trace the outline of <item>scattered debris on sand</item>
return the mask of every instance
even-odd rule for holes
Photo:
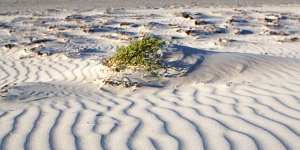
[[[120,22],[120,26],[123,27],[139,27],[139,25],[135,23],[131,22]]]
[[[188,29],[186,30],[178,29],[177,32],[183,32],[187,35],[192,35],[193,33],[197,33],[196,30]]]
[[[203,29],[206,34],[215,34],[226,33],[226,29],[221,27],[219,27],[215,25],[205,25]]]
[[[53,39],[43,38],[39,39],[30,39],[30,43],[26,44],[28,45],[31,45],[44,43],[54,41]]]
[[[192,14],[188,12],[184,12],[180,13],[180,16],[187,19],[194,19],[192,16]],[[178,15],[177,14],[177,16],[178,16]]]
[[[192,20],[195,20],[207,18],[208,17],[204,14],[199,12],[197,13],[185,12],[181,12],[179,13],[175,13],[176,18],[177,17],[181,17]]]
[[[103,83],[106,85],[115,86],[119,86],[127,88],[132,87],[141,87],[142,85],[143,84],[135,81],[131,81],[128,77],[123,77],[119,80],[115,79],[111,79],[111,78],[103,80]]]
[[[129,26],[133,24],[134,23],[126,22],[122,22],[121,21],[120,26]]]
[[[249,23],[247,20],[239,16],[233,16],[231,17],[225,22],[231,25],[236,24],[234,23],[243,24]]]
[[[264,22],[266,26],[275,27],[279,27],[280,26],[280,22],[281,16],[280,15],[270,14],[271,15],[266,15],[264,18]]]
[[[203,25],[212,24],[209,22],[204,20],[198,19],[196,20],[195,21],[195,25]]]
[[[175,30],[180,33],[184,32],[187,35],[197,36],[198,35],[203,35],[203,36],[207,35],[220,34],[228,32],[226,31],[228,30],[222,27],[219,27],[215,25],[209,24],[210,25],[205,25],[200,28],[183,29],[181,29]]]
[[[92,26],[82,25],[84,26],[80,26],[80,28],[83,32],[88,33],[90,33],[95,32],[98,27],[99,26],[95,27],[97,26]]]
[[[84,16],[79,14],[76,14],[72,15],[65,17],[65,20],[68,21],[91,21],[94,19],[90,16]]]
[[[5,44],[4,47],[10,49],[11,49],[17,46],[16,44],[10,43],[9,44]]]
[[[30,51],[33,56],[48,56],[54,53],[61,53],[79,58],[83,55],[87,56],[85,52],[90,51],[100,56],[103,49],[108,49],[112,52],[105,52],[106,56],[111,54],[117,47],[127,44],[132,41],[142,38],[150,34],[160,37],[168,42],[181,43],[187,42],[185,40],[193,39],[200,43],[206,41],[213,44],[214,40],[220,38],[227,38],[229,39],[237,37],[249,39],[251,43],[255,43],[262,38],[276,38],[272,36],[268,37],[268,35],[285,36],[293,35],[298,37],[299,33],[297,26],[300,21],[299,15],[293,12],[258,11],[243,9],[234,9],[215,11],[205,10],[187,9],[170,11],[166,13],[160,13],[166,10],[159,10],[137,13],[134,11],[123,9],[109,9],[107,12],[103,11],[95,13],[96,9],[91,13],[83,11],[76,11],[69,12],[60,9],[47,12],[32,12],[27,15],[13,14],[14,15],[2,13],[7,19],[0,20],[0,36],[3,37],[0,41],[0,47],[13,51],[18,49]],[[291,38],[287,37],[276,40],[281,43],[294,42],[298,41],[297,37]],[[217,45],[227,45],[228,42],[220,40]],[[59,12],[65,11],[64,15],[52,15]],[[69,41],[75,41],[82,38],[82,42],[74,43]],[[102,40],[109,44],[103,46]],[[257,35],[266,35],[266,37],[262,36]],[[257,36],[259,38],[252,38]]]
[[[263,28],[261,32],[260,31],[260,35],[277,35],[286,36],[290,35],[290,33],[280,30],[273,30],[269,28]]]
[[[239,28],[234,28],[233,30],[233,34],[238,35],[242,35],[253,34],[253,31]]]
[[[45,47],[41,45],[40,46],[34,47],[29,49],[29,52],[31,52],[39,56],[49,56],[53,54],[53,53],[50,49]]]
[[[223,38],[218,38],[216,42],[214,44],[218,46],[227,46],[231,43],[237,41],[233,39]]]
[[[296,37],[284,37],[282,38],[277,40],[277,41],[282,43],[287,42],[296,42],[300,41],[300,38]]]

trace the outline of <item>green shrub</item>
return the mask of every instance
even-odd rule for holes
[[[116,54],[107,60],[104,64],[118,71],[128,68],[132,67],[140,69],[144,69],[148,71],[150,71],[158,69],[162,67],[161,60],[161,55],[158,53],[159,51],[165,43],[163,41],[153,37],[149,37],[141,40],[136,41],[126,47],[121,47],[117,50]]]

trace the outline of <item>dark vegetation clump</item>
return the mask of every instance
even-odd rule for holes
[[[162,68],[161,57],[161,49],[165,43],[161,40],[153,37],[148,37],[141,40],[138,40],[132,43],[129,46],[125,47],[121,47],[117,50],[116,54],[104,62],[104,65],[108,66],[116,71],[120,71],[125,69],[128,68],[140,69],[152,72],[161,68]]]
[[[12,44],[8,43],[10,44],[5,44],[4,46],[5,48],[12,49],[14,47],[16,47],[16,44]]]

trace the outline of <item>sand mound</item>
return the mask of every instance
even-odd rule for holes
[[[194,66],[193,70],[187,75],[187,79],[193,82],[213,83],[218,82],[228,82],[230,81],[239,82],[243,81],[248,82],[260,82],[266,80],[275,80],[280,78],[281,80],[286,79],[292,79],[296,77],[294,75],[300,73],[292,68],[299,68],[300,63],[299,59],[283,58],[271,56],[264,56],[251,54],[235,53],[213,53],[206,56],[201,64]],[[183,82],[187,84],[186,79],[183,79]]]

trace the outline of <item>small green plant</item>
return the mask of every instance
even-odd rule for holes
[[[140,69],[144,69],[148,71],[151,71],[156,70],[162,68],[161,59],[161,54],[159,54],[159,51],[165,43],[161,40],[153,37],[148,37],[141,40],[136,41],[126,47],[120,47],[117,51],[117,53],[110,58],[104,63],[105,65],[114,69],[117,71],[132,67]]]

